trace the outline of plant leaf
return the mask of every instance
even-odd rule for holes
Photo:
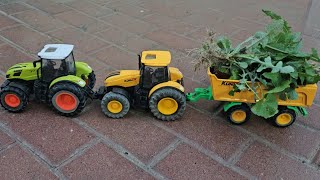
[[[264,118],[269,118],[273,116],[278,113],[278,104],[276,96],[273,94],[267,94],[265,98],[259,101],[251,107],[251,111],[255,114]]]

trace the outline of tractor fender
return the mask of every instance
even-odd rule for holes
[[[84,62],[80,62],[76,61],[75,63],[76,69],[76,76],[81,77],[81,75],[83,75],[87,76],[93,71],[91,67],[86,63]]]
[[[168,82],[161,83],[153,87],[150,91],[148,97],[150,97],[156,90],[166,87],[170,87],[178,90],[182,92],[183,94],[184,92],[184,87],[180,84],[176,82],[172,81],[168,81]]]
[[[224,112],[228,111],[231,107],[243,104],[240,102],[230,102],[228,103],[223,106]]]
[[[18,88],[27,94],[29,94],[29,89],[25,84],[17,82],[6,80],[1,87],[1,89],[5,87],[10,85],[10,86]]]
[[[72,75],[66,75],[68,76],[64,76],[57,78],[51,82],[49,88],[50,88],[55,84],[59,82],[64,81],[70,82],[76,84],[81,87],[85,87],[86,83],[84,80],[79,77]]]

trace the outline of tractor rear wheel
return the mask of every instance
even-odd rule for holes
[[[95,85],[96,79],[96,77],[94,71],[92,71],[88,76],[88,80],[87,78],[86,83],[90,89],[93,89]]]
[[[49,99],[50,106],[57,112],[61,115],[69,117],[74,116],[78,114],[84,109],[86,102],[86,97],[83,89],[77,85],[70,83],[58,83],[53,86],[49,91],[48,99]]]
[[[10,112],[19,112],[23,111],[28,103],[28,97],[27,93],[26,93],[20,89],[19,88],[8,85],[1,90],[0,94],[0,98],[1,98],[0,102],[2,106],[3,107]]]
[[[105,94],[101,102],[101,108],[104,114],[109,117],[111,118],[115,118],[116,119],[124,117],[129,111],[130,107],[130,103],[127,97],[123,95],[117,93],[111,92]]]
[[[166,121],[173,121],[181,117],[183,114],[186,108],[186,98],[184,94],[178,90],[171,88],[165,88],[158,90],[151,95],[149,102],[149,107],[154,116],[161,120]]]

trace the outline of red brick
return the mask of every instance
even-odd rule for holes
[[[208,11],[203,11],[205,12],[197,13],[193,14],[189,16],[183,18],[182,20],[187,23],[191,24],[195,26],[204,26],[202,27],[214,26],[214,25],[218,26],[220,22],[221,22],[223,17],[222,14],[216,12]]]
[[[106,41],[110,41],[116,44],[122,46],[130,37],[137,36],[134,34],[121,29],[114,27],[112,27],[102,32],[97,33],[98,36],[106,40]]]
[[[121,70],[128,69],[133,69],[131,68],[137,69],[138,61],[138,60],[137,56],[135,56],[116,47],[113,46],[102,49],[92,55],[102,62],[114,68],[119,69],[123,69]]]
[[[78,61],[84,62],[88,64],[95,72],[100,70],[104,68],[105,64],[102,63],[90,55],[85,54],[77,50],[77,46],[76,49],[73,53],[74,53],[75,60]]]
[[[177,20],[164,15],[154,14],[150,14],[152,15],[149,15],[143,18],[144,21],[148,22],[157,26],[164,27],[175,22],[179,22]]]
[[[318,151],[318,152],[314,159],[313,158],[313,163],[316,164],[319,168],[320,166],[320,151]]]
[[[99,179],[103,177],[105,179],[152,179],[152,177],[145,172],[122,157],[111,149],[102,144],[98,144],[86,152],[80,157],[64,167],[63,171],[68,178],[73,179]]]
[[[22,12],[28,10],[30,10],[30,8],[18,2],[16,3],[12,3],[0,6],[0,10],[8,14],[12,14]]]
[[[275,177],[279,179],[318,179],[320,175],[319,171],[314,170],[301,162],[291,159],[287,156],[273,150],[266,146],[259,143],[255,143],[250,146],[237,163],[236,165],[243,169],[244,169],[255,175],[260,179],[271,179]]]
[[[34,157],[24,150],[22,150],[19,146],[15,145],[15,146],[10,148],[6,150],[0,154],[0,170],[1,178],[6,179],[59,179],[51,173],[46,167],[38,162]]]
[[[155,28],[152,24],[148,23],[126,15],[115,13],[117,14],[112,14],[112,15],[101,18],[103,20],[109,23],[124,29],[130,32],[132,32],[138,34],[144,34],[151,31]]]
[[[17,44],[25,49],[26,50],[31,52],[29,53],[36,53],[41,49],[42,49],[44,45],[50,42],[52,42],[50,38],[39,33],[28,28],[24,26],[19,26],[11,28],[2,31],[1,34],[11,41]]]
[[[114,12],[112,10],[107,8],[103,8],[103,6],[100,6],[91,2],[82,0],[80,1],[73,1],[69,3],[67,3],[67,5],[78,10],[87,14],[94,17],[99,17],[111,14]]]
[[[45,14],[37,10],[29,10],[31,11],[27,11],[14,15],[14,16],[24,22],[30,25],[36,29],[43,32],[51,31],[57,29],[61,28],[65,26],[65,24],[51,16]]]
[[[50,33],[52,36],[58,39],[64,43],[70,43],[75,45],[77,50],[80,50],[85,53],[89,53],[95,51],[96,51],[104,47],[109,46],[109,44],[95,37],[91,36],[90,35],[79,30],[74,28],[65,28]]]
[[[149,9],[162,15],[170,16],[176,18],[184,17],[189,15],[189,9],[191,8],[186,9],[185,7],[180,5],[181,4],[185,3],[186,2],[178,1],[162,1],[152,0],[148,1],[145,1],[139,5],[147,9]]]
[[[43,153],[51,162],[55,164],[59,163],[66,158],[73,152],[82,145],[86,143],[91,140],[93,136],[77,125],[69,118],[61,116],[51,110],[48,106],[41,104],[30,102],[23,113],[18,114],[12,113],[6,113],[2,114],[2,118],[12,130]]]
[[[228,122],[220,118],[216,117],[211,118],[189,107],[188,106],[186,110],[180,121],[171,122],[164,125],[166,125],[179,133],[196,142],[202,146],[209,149],[225,159],[228,159],[239,147],[248,137],[248,136],[231,127]]]
[[[187,49],[191,49],[195,47],[199,46],[199,43],[186,38],[181,36],[176,35],[166,31],[158,30],[147,34],[146,37],[148,37],[150,39],[165,45],[175,49],[177,49],[182,51],[186,51]]]
[[[156,120],[152,118],[150,112],[146,112],[146,118],[142,118],[134,114],[134,110],[131,110],[124,118],[120,119],[111,119],[105,116],[102,112],[100,108],[100,102],[94,102],[86,112],[80,119],[83,120],[91,126],[95,128],[98,132],[102,133],[116,142],[120,144],[125,147],[129,151],[135,155],[142,161],[146,163],[150,160],[163,149],[170,144],[174,138],[174,136],[157,127],[153,125],[150,121]]]
[[[133,17],[142,18],[147,15],[151,13],[150,10],[148,10],[132,4],[124,2],[125,1],[114,1],[104,5],[104,7],[110,8],[111,9],[116,12],[120,12],[130,16]]]
[[[0,15],[0,29],[3,28],[15,25],[16,24],[17,24],[15,21],[3,15]]]
[[[197,27],[181,22],[174,22],[172,23],[167,25],[162,28],[164,30],[172,31],[178,34],[183,35],[189,34],[191,32],[197,28]]]
[[[39,9],[52,15],[64,12],[70,10],[70,9],[62,5],[63,4],[56,3],[50,0],[27,0],[26,3],[30,4],[30,5],[35,7]]]
[[[307,109],[308,113],[309,113],[307,117],[300,116],[296,119],[300,122],[301,122],[306,125],[309,126],[313,127],[317,129],[320,129],[320,121],[319,117],[320,107],[316,105],[315,105],[311,106],[311,107]]]
[[[308,158],[317,147],[318,145],[318,139],[320,138],[320,134],[316,132],[311,131],[305,128],[293,124],[293,125],[287,128],[278,128],[271,125],[265,120],[255,116],[252,116],[250,121],[243,125],[242,127],[256,134],[288,151],[301,156]]]
[[[145,50],[150,50],[157,49],[158,45],[154,42],[149,39],[140,37],[135,36],[137,37],[132,37],[128,39],[127,40],[122,46],[132,51],[137,53],[137,54]]]
[[[15,64],[24,62],[33,61],[33,58],[26,54],[10,46],[11,45],[4,45],[0,46],[0,53],[1,51],[0,58],[1,63],[0,65],[0,69],[5,72],[6,72],[8,68]]]
[[[182,144],[175,149],[156,166],[156,170],[168,177],[170,179],[188,179],[194,177],[198,179],[246,179],[237,173],[213,160],[209,157],[199,152],[195,149],[187,145]]]
[[[76,11],[72,10],[69,11],[55,15],[56,18],[60,19],[65,22],[74,26],[81,29],[81,30],[92,33],[105,30],[105,29],[109,28],[109,25],[106,24],[101,21],[96,20],[80,13]]]
[[[10,144],[11,144],[16,141],[14,141],[14,140],[10,138],[7,134],[1,131],[0,132],[0,151],[3,147],[4,148]]]

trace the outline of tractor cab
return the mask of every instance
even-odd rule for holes
[[[145,89],[150,89],[156,85],[165,82],[169,81],[169,73],[168,66],[170,63],[171,59],[171,55],[169,51],[143,51],[139,57],[140,80],[140,87],[144,88]]]
[[[36,66],[36,63],[41,62],[41,77],[42,81],[49,82],[59,77],[69,75],[75,75],[76,73],[75,61],[73,56],[73,52],[72,52],[74,47],[73,45],[65,44],[49,44],[44,46],[44,48],[37,54],[40,58],[40,60],[36,61],[33,62],[34,66]]]

